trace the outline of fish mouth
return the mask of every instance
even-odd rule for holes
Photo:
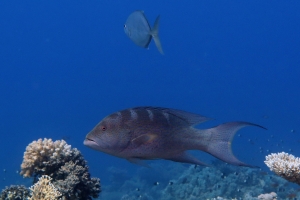
[[[94,149],[98,147],[99,149],[99,145],[93,140],[89,138],[85,138],[84,143],[84,145],[90,147]]]
[[[89,148],[99,151],[104,151],[105,149],[109,149],[111,145],[107,144],[105,141],[101,141],[99,144],[99,141],[88,138],[85,138],[84,142],[83,142],[85,146],[89,147]]]

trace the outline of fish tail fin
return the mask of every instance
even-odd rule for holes
[[[225,123],[210,129],[205,130],[208,135],[208,140],[207,144],[208,144],[205,149],[205,151],[221,160],[230,164],[241,166],[256,167],[247,164],[240,161],[233,155],[231,145],[234,136],[237,131],[246,126],[255,126],[266,129],[264,127],[252,123],[244,122],[228,122],[230,123]]]
[[[158,16],[155,21],[154,25],[151,31],[151,35],[155,43],[158,50],[161,54],[165,54],[164,53],[162,49],[162,47],[159,37],[159,28],[160,16]]]

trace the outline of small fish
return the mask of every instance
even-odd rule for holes
[[[144,48],[148,48],[148,44],[149,45],[152,37],[154,41],[158,50],[161,54],[164,54],[162,48],[161,43],[159,37],[159,26],[160,16],[157,17],[154,24],[152,30],[147,20],[143,11],[136,11],[132,13],[131,13],[127,19],[126,23],[124,25],[124,30],[127,36],[137,45]]]
[[[199,165],[207,165],[186,152],[188,150],[200,150],[208,153],[230,164],[242,166],[251,166],[238,160],[233,154],[231,148],[231,144],[233,137],[237,131],[246,126],[256,126],[262,128],[262,126],[246,122],[233,122],[225,123],[215,127],[201,130],[193,127],[197,124],[207,121],[209,118],[196,114],[174,109],[155,107],[138,107],[120,111],[107,116],[94,127],[87,135],[84,141],[84,145],[96,150],[115,156],[126,159],[131,162],[136,163],[142,160],[157,159],[164,159],[178,162],[189,163]]]

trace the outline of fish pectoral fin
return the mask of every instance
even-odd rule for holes
[[[148,143],[153,141],[157,136],[156,134],[144,134],[142,135],[141,135],[133,139],[132,138],[132,143],[134,143],[136,145],[140,146],[140,145]]]
[[[185,152],[181,152],[183,153],[178,154],[173,157],[169,158],[165,158],[168,160],[175,161],[173,162],[189,163],[199,165],[206,166],[210,166],[208,165],[207,164],[202,162],[193,156]]]

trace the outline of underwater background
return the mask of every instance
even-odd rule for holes
[[[23,178],[19,174],[25,148],[31,142],[40,138],[64,139],[67,143],[81,151],[88,163],[92,176],[101,178],[102,191],[99,199],[125,199],[124,195],[138,192],[137,188],[148,195],[148,199],[156,197],[170,182],[190,170],[191,165],[158,160],[148,162],[151,168],[135,165],[125,160],[92,150],[82,144],[87,133],[104,117],[119,110],[137,106],[156,106],[174,108],[200,114],[215,119],[200,125],[196,128],[205,128],[231,121],[246,121],[258,124],[267,128],[266,130],[251,127],[240,130],[233,140],[233,152],[240,160],[249,164],[259,166],[261,171],[272,174],[264,163],[265,155],[284,151],[300,157],[300,89],[300,1],[149,1],[106,1],[0,1],[0,121],[1,138],[0,143],[0,188],[13,184],[24,184],[29,187],[33,180]],[[148,49],[139,48],[124,34],[123,26],[128,16],[135,10],[144,10],[151,27],[156,17],[160,14],[160,38],[164,51],[164,55],[160,54],[152,41]],[[194,150],[192,154],[216,168],[221,164],[212,157]],[[136,185],[122,186],[125,181],[135,182]],[[292,184],[286,187],[298,187]],[[274,191],[279,190],[275,184]]]

